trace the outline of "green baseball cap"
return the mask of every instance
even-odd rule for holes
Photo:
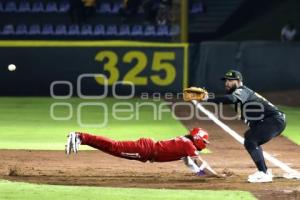
[[[238,80],[243,81],[243,79],[242,75],[239,71],[233,70],[229,70],[225,75],[225,76],[221,78],[222,81],[229,80]]]

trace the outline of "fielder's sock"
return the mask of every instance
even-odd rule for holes
[[[261,171],[265,173],[267,172],[267,169],[263,155],[262,149],[261,147],[257,147],[257,148],[253,150],[250,154],[257,167],[259,171]]]
[[[264,162],[260,160],[261,161],[256,161],[255,163],[259,171],[261,171],[265,173],[267,172],[267,168],[265,166]]]

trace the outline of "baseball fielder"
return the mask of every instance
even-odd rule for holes
[[[149,161],[152,162],[163,162],[174,161],[182,159],[187,166],[198,176],[209,175],[217,176],[217,174],[199,155],[198,151],[204,150],[209,142],[208,139],[208,133],[204,130],[200,128],[194,128],[186,135],[177,137],[169,140],[159,141],[156,142],[149,138],[142,138],[135,141],[116,141],[106,137],[94,135],[86,133],[75,132],[71,132],[68,136],[66,147],[66,154],[71,154],[71,152],[77,153],[80,145],[88,145],[111,155],[132,160],[137,160],[143,162]]]
[[[238,113],[240,117],[249,127],[245,134],[244,146],[250,155],[256,166],[258,171],[253,174],[248,176],[248,182],[254,183],[257,182],[272,182],[273,176],[271,170],[268,170],[264,158],[261,146],[282,133],[286,126],[285,115],[283,112],[279,111],[277,107],[260,95],[247,87],[243,85],[243,78],[241,73],[235,70],[229,70],[222,79],[225,83],[225,89],[227,93],[226,95],[216,96],[215,98],[209,99],[206,90],[193,87],[185,89],[185,100],[189,101],[192,100],[199,100],[217,103],[230,104],[234,104],[236,112]]]

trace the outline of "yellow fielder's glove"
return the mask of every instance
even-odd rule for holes
[[[196,87],[191,87],[184,89],[183,93],[183,97],[184,101],[193,101],[191,100],[206,101],[208,98],[208,93],[205,89]]]

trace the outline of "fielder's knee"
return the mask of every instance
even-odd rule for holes
[[[258,147],[257,143],[254,141],[249,139],[245,139],[244,144],[245,150],[246,148],[248,152],[252,152],[254,150]]]

